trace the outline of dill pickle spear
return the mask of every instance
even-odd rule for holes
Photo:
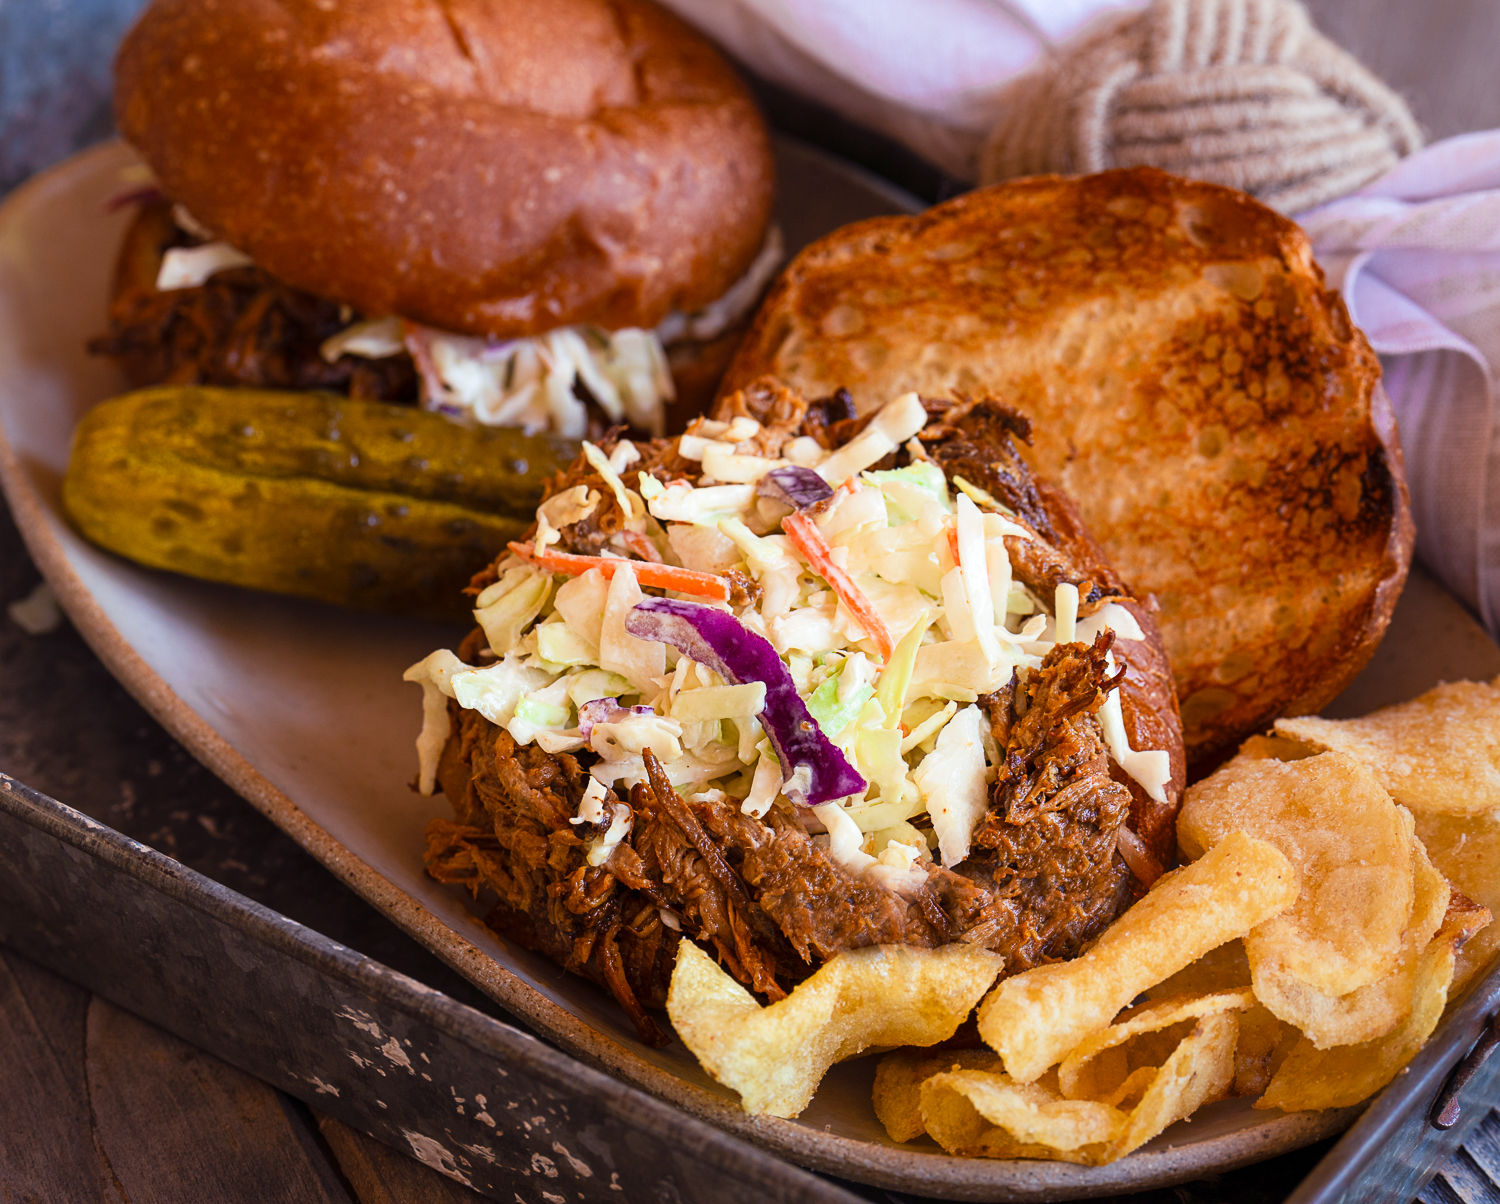
[[[530,526],[546,480],[577,455],[577,443],[508,429],[463,427],[427,411],[330,395],[206,387],[157,386],[105,401],[87,413],[77,429],[63,488],[64,510],[87,539],[140,564],[221,582],[369,610],[448,618],[467,618],[467,601],[460,592],[470,577]]]

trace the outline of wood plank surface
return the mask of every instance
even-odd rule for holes
[[[1453,1157],[1420,1195],[1421,1204],[1452,1204],[1455,1200],[1467,1204],[1496,1204],[1500,1199],[1500,1116],[1491,1111],[1470,1136],[1461,1150]]]
[[[1492,1204],[1496,1197],[1496,1186],[1475,1163],[1466,1150],[1461,1149],[1444,1167],[1438,1178],[1433,1181],[1420,1197],[1421,1201],[1436,1201],[1455,1197],[1467,1204]]]
[[[66,1095],[86,1106],[87,1090],[83,1056],[90,993],[28,961],[0,947],[0,983],[9,985],[9,996],[4,1014],[17,1021],[23,1017],[35,1026],[31,1033],[41,1041],[35,1051],[55,1066]]]
[[[89,1000],[87,993],[0,948],[0,1088],[0,1201],[104,1201],[119,1204],[126,1202],[106,1162],[93,1143],[84,1072],[85,1019]]]
[[[310,1132],[275,1090],[208,1054],[96,997],[88,1007],[85,1062],[96,1137],[130,1204],[184,1204],[188,1201],[246,1204],[350,1204],[350,1197]]]
[[[1493,1183],[1500,1183],[1500,1115],[1492,1111],[1469,1137],[1465,1147],[1477,1166]]]
[[[294,1204],[466,1204],[483,1198],[435,1170],[306,1106],[0,946],[0,1202],[11,1204],[232,1204],[283,1201]]]

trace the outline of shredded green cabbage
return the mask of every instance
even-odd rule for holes
[[[632,636],[625,623],[649,594],[626,564],[641,554],[641,537],[666,563],[704,573],[741,572],[756,582],[755,596],[725,607],[746,630],[771,641],[812,719],[868,783],[862,794],[818,807],[830,832],[830,851],[850,870],[895,891],[923,882],[929,842],[946,865],[966,856],[972,828],[988,801],[987,767],[999,757],[976,698],[1039,666],[1057,638],[1052,598],[1039,598],[1013,577],[1005,540],[1037,538],[967,482],[956,497],[938,465],[921,459],[895,470],[869,470],[924,415],[919,398],[907,394],[871,425],[869,438],[831,455],[809,438],[781,447],[779,454],[840,487],[814,517],[834,561],[898,643],[885,664],[852,608],[846,588],[823,580],[779,527],[787,507],[758,496],[753,480],[786,460],[757,457],[757,421],[696,421],[682,454],[702,461],[698,483],[634,472],[638,493],[620,476],[641,454],[620,443],[609,457],[591,447],[588,456],[629,518],[602,555],[624,557],[608,579],[598,567],[576,576],[556,576],[510,557],[474,607],[495,663],[469,667],[444,650],[407,670],[425,689],[419,782],[429,792],[450,729],[448,699],[550,752],[585,750],[597,802],[607,787],[623,800],[645,776],[643,749],[653,751],[673,785],[691,795],[737,800],[747,814],[759,816],[792,798],[762,724],[768,694],[764,682],[728,683],[659,640]],[[1159,793],[1171,767],[1164,751],[1130,748],[1113,692],[1100,716],[1111,757],[1149,791]],[[1077,620],[1074,635],[1084,641],[1108,627],[1121,640],[1145,638],[1129,609],[1110,603]],[[589,507],[587,490],[551,504],[556,523],[538,529],[548,539]],[[649,351],[616,337],[617,365],[632,355],[643,382],[651,370]],[[926,836],[909,822],[926,811],[932,826]],[[597,355],[584,374],[610,367]],[[611,829],[619,840],[629,825],[623,817]],[[620,404],[635,404],[622,386]]]

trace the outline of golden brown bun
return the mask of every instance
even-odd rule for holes
[[[653,327],[672,309],[691,311],[717,298],[745,271],[760,247],[772,204],[773,171],[767,134],[750,96],[715,49],[674,17],[640,0],[156,0],[126,37],[117,62],[116,118],[123,135],[147,158],[167,194],[278,279],[374,315],[394,313],[444,329],[501,336],[531,335],[572,323]]]
[[[1141,596],[1154,593],[1178,688],[1189,760],[1199,762],[1278,715],[1316,712],[1343,688],[1370,656],[1386,628],[1409,566],[1413,532],[1395,423],[1378,381],[1379,363],[1337,296],[1327,291],[1301,229],[1241,193],[1140,168],[1072,179],[1039,178],[976,191],[917,216],[872,219],[843,229],[803,250],[765,302],[720,389],[723,394],[766,372],[811,397],[848,387],[864,411],[913,388],[926,396],[992,395],[1034,419],[1033,465],[1068,491],[1120,574]]]

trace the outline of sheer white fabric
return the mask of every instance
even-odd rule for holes
[[[1495,366],[1500,364],[1500,130],[1449,138],[1409,157],[1388,174],[1350,196],[1297,216],[1311,237],[1330,282],[1342,290],[1353,318],[1380,354],[1401,432],[1418,531],[1418,556],[1481,617],[1492,633],[1500,632],[1500,437],[1495,418]]]

